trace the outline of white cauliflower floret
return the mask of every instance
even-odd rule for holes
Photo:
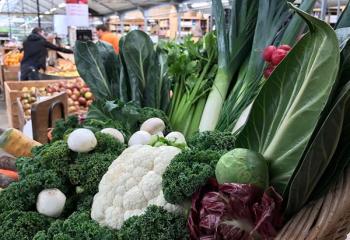
[[[146,145],[135,145],[126,149],[110,166],[107,172],[103,177],[99,185],[99,191],[94,197],[91,214],[92,218],[101,224],[115,229],[119,229],[125,221],[130,217],[143,214],[147,207],[152,204],[161,206],[170,211],[180,211],[181,207],[170,204],[165,201],[162,190],[162,175],[171,161],[181,150],[175,147],[169,146],[154,147]]]

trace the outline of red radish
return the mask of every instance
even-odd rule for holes
[[[263,52],[263,59],[268,62],[271,62],[272,60],[272,56],[274,52],[275,52],[277,48],[275,46],[271,45],[267,47],[266,47]]]
[[[278,49],[282,49],[286,51],[290,51],[292,48],[288,45],[282,45],[278,47]]]
[[[266,79],[269,78],[272,73],[275,69],[275,66],[271,65],[270,65],[265,69],[264,74],[264,76]]]
[[[277,65],[282,61],[287,54],[287,51],[286,51],[282,49],[278,49],[273,53],[272,58],[272,64],[276,66]]]

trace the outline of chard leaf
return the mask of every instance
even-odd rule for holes
[[[147,34],[141,31],[136,30],[129,33],[125,36],[124,42],[122,48],[123,55],[126,65],[128,75],[131,83],[130,84],[132,88],[132,100],[144,106],[155,107],[154,90],[155,90],[154,81],[149,81],[148,78],[153,66],[151,61],[154,61],[154,53],[153,44],[151,40]],[[143,105],[143,100],[145,102]],[[144,90],[147,88],[147,91]]]
[[[322,126],[317,131],[311,143],[308,147],[303,156],[287,187],[284,198],[287,202],[285,212],[288,217],[300,210],[308,200],[319,181],[326,182],[324,179],[329,179],[330,174],[323,175],[327,168],[334,169],[336,168],[339,157],[332,158],[336,150],[343,147],[348,142],[344,142],[344,136],[348,141],[350,134],[349,130],[350,122],[350,82],[342,90],[327,117],[323,122]],[[342,149],[340,151],[340,155],[343,156]],[[346,160],[342,158],[341,161]]]
[[[108,53],[101,53],[104,57],[102,58],[100,51],[107,51],[108,47],[104,48],[98,46],[92,42],[85,42],[77,41],[75,47],[75,58],[77,67],[79,74],[84,80],[91,90],[94,95],[95,99],[104,99],[111,100],[115,98],[114,91],[109,84],[113,81],[117,81],[117,79],[113,80],[107,79],[112,74],[107,74],[104,60],[108,59]],[[100,46],[104,46],[102,42]]]
[[[292,18],[290,22],[285,30],[282,38],[280,42],[282,44],[287,44],[291,46],[294,46],[297,41],[298,35],[301,34],[306,26],[305,22],[303,20],[299,15],[295,13]],[[313,8],[315,4],[316,0],[303,0],[300,6],[300,9],[304,11],[309,13]]]
[[[346,7],[342,13],[336,24],[335,29],[345,28],[350,27],[350,3],[349,1]]]
[[[270,182],[280,193],[284,192],[288,182],[299,162],[316,127],[321,114],[326,105],[333,87],[335,83],[339,67],[339,52],[338,41],[334,32],[328,24],[305,13],[290,5],[308,24],[310,31],[293,49],[280,64],[265,84],[253,105],[247,124],[237,139],[237,146],[252,149],[264,155],[270,166]]]

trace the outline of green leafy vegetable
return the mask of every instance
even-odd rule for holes
[[[236,136],[229,132],[209,131],[197,133],[188,139],[188,145],[191,149],[200,150],[205,150],[224,151],[228,151],[234,149],[235,147]]]
[[[118,236],[120,240],[168,240],[172,239],[181,240],[189,239],[189,235],[187,231],[186,222],[186,218],[183,216],[167,212],[164,208],[152,205],[147,208],[145,213],[140,216],[135,216],[130,218],[124,223],[122,227],[118,232]]]
[[[51,219],[36,212],[26,212],[16,210],[12,211],[6,212],[1,212],[0,217],[0,238],[5,240],[31,240],[38,231],[46,229],[50,224],[52,220]]]
[[[174,92],[172,99],[170,112],[169,114],[171,123],[174,129],[181,132],[186,136],[190,136],[196,131],[198,131],[200,120],[208,94],[212,87],[217,68],[217,47],[216,38],[213,32],[212,32],[205,35],[203,39],[195,43],[190,37],[184,39],[184,43],[180,45],[176,43],[168,44],[169,60],[169,77],[172,79]]]
[[[337,164],[332,160],[336,150],[347,144],[342,138],[342,136],[348,140],[348,136],[343,136],[350,134],[347,126],[350,119],[350,82],[339,95],[335,104],[315,136],[300,162],[289,183],[286,190],[284,199],[287,199],[286,214],[290,216],[300,210],[310,197],[316,186],[319,181],[325,181],[322,179],[328,179],[330,175],[323,175],[327,168],[335,169],[339,164]]]
[[[163,175],[162,186],[164,197],[168,202],[176,204],[182,204],[187,199],[191,198],[192,194],[196,192],[200,187],[205,185],[208,179],[215,176],[215,167],[223,152],[213,151],[209,150],[205,151],[189,150],[190,151],[185,151],[179,154],[173,159]]]
[[[350,27],[350,2],[348,2],[346,7],[343,11],[339,19],[338,19],[337,23],[335,27],[337,29],[343,28],[347,28]]]
[[[270,181],[279,193],[283,193],[290,178],[298,164],[316,126],[329,97],[336,80],[339,66],[339,51],[338,42],[335,34],[328,24],[310,16],[300,10],[296,10],[309,26],[310,31],[293,49],[276,69],[261,91],[254,104],[247,124],[243,131],[238,138],[236,144],[237,146],[251,149],[260,153],[270,162]]]
[[[117,79],[107,79],[111,76],[110,72],[107,76],[107,71],[105,67],[106,62],[105,61],[110,58],[106,56],[109,54],[115,55],[114,50],[113,53],[109,51],[112,47],[106,43],[99,42],[98,44],[91,42],[83,42],[77,41],[75,45],[75,57],[78,71],[80,76],[84,79],[85,83],[89,86],[94,95],[95,99],[102,99],[111,100],[115,99],[117,90],[112,88],[115,84],[111,85],[112,81],[117,81]],[[104,58],[101,58],[103,54]],[[103,51],[108,51],[104,53]]]
[[[113,231],[107,228],[102,227],[95,221],[91,220],[89,212],[75,212],[65,220],[57,220],[49,227],[47,231],[41,231],[36,234],[33,240],[53,240],[51,239],[64,240],[86,239],[93,240],[113,240],[117,239],[116,232]]]

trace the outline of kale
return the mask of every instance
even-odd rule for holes
[[[209,150],[202,151],[192,150],[188,150],[177,155],[170,163],[163,175],[162,186],[164,196],[167,202],[175,204],[180,204],[193,195],[201,186],[205,185],[208,179],[215,176],[215,168],[217,163],[224,152],[221,152]]]
[[[198,150],[207,150],[222,151],[220,150],[228,151],[233,150],[235,147],[236,136],[229,132],[211,131],[206,131],[208,132],[203,132],[197,133],[188,140],[188,146],[191,148]]]
[[[125,221],[122,227],[118,232],[118,236],[120,240],[170,240],[182,240],[189,239],[189,237],[186,225],[187,219],[183,216],[168,212],[160,206],[150,205],[146,210],[144,214],[140,216],[134,216]]]
[[[99,132],[96,132],[95,134],[97,141],[97,145],[95,149],[94,148],[94,152],[103,153],[107,153],[113,155],[115,160],[122,152],[126,147],[126,145],[122,143],[121,143],[112,136],[110,135]]]
[[[52,219],[40,214],[36,212],[26,212],[15,210],[11,211],[6,211],[0,214],[0,239],[7,240],[31,240],[38,231],[43,230],[49,227]]]
[[[78,156],[75,164],[71,164],[68,168],[68,174],[70,182],[75,186],[78,187],[80,193],[91,194],[95,194],[98,190],[98,185],[101,180],[103,176],[107,171],[111,163],[115,160],[118,155],[107,153],[102,153],[97,152],[93,153],[87,154],[82,154]]]
[[[79,121],[77,116],[73,115],[67,118],[67,120],[58,120],[55,124],[55,126],[52,132],[52,142],[58,141],[59,140],[63,140],[65,135],[68,130],[78,128],[80,127]]]
[[[80,239],[99,240],[112,240],[117,239],[116,232],[107,228],[99,226],[98,222],[91,220],[89,212],[76,212],[64,220],[58,220],[53,223],[45,232],[43,231],[38,232],[32,240],[76,240]]]
[[[0,208],[2,211],[17,210],[30,211],[35,210],[36,200],[39,193],[43,190],[49,188],[57,188],[66,194],[68,191],[68,187],[64,178],[60,177],[55,171],[51,170],[46,171],[41,171],[27,176],[23,179],[21,181],[10,184],[8,187],[1,191],[0,196]]]

